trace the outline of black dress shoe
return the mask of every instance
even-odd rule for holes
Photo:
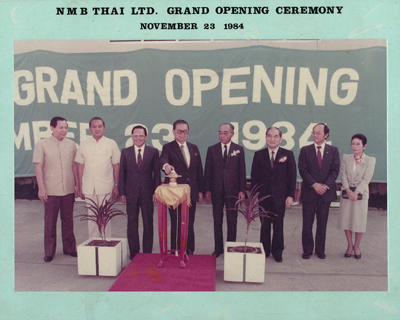
[[[69,255],[73,257],[77,257],[77,253],[75,250],[74,252],[68,253],[64,253],[65,255]]]
[[[53,260],[53,256],[46,256],[45,255],[44,260],[46,263],[52,261]]]
[[[222,253],[219,253],[215,251],[210,255],[215,255],[217,259],[221,254]]]
[[[327,256],[323,253],[321,253],[317,254],[318,258],[321,259],[325,259],[326,257]]]
[[[306,253],[306,252],[302,254],[302,258],[305,259],[309,259],[311,255],[311,253]]]
[[[278,257],[274,257],[276,262],[278,262],[279,263],[283,261],[282,257],[280,256],[276,256]]]
[[[359,255],[354,254],[355,259],[361,259],[361,251]]]

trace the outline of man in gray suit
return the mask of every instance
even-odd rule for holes
[[[159,155],[158,150],[145,144],[147,136],[147,130],[142,126],[135,126],[132,130],[132,138],[134,145],[130,147],[123,149],[121,154],[119,184],[119,193],[122,202],[127,204],[128,223],[127,224],[127,234],[130,252],[130,257],[132,260],[140,250],[140,246],[138,230],[138,225],[139,207],[141,207],[143,223],[143,253],[151,253],[153,244],[153,202],[155,202],[154,190],[161,184],[160,172]]]

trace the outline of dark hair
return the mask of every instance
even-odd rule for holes
[[[268,134],[269,130],[273,129],[277,129],[279,132],[279,136],[282,137],[282,133],[280,129],[277,127],[269,127],[266,132],[266,136]]]
[[[359,134],[354,134],[351,139],[351,141],[356,138],[361,140],[364,147],[367,143],[367,139],[365,135],[358,133]]]
[[[134,126],[131,132],[132,136],[135,129],[143,129],[146,137],[147,135],[147,130],[144,126],[138,125],[136,126]]]
[[[59,116],[55,116],[57,117],[53,117],[50,122],[50,126],[54,128],[58,127],[57,126],[58,121],[67,121],[66,119]]]
[[[91,126],[91,124],[93,120],[101,120],[103,124],[104,128],[105,127],[105,123],[103,119],[99,117],[93,117],[89,122],[89,129]]]
[[[179,119],[180,120],[176,120],[173,124],[173,130],[175,130],[177,125],[180,124],[186,124],[188,126],[188,130],[189,130],[189,126],[187,122],[185,120]]]
[[[316,124],[313,128],[313,130],[316,126],[321,125],[325,126],[324,127],[324,135],[328,134],[328,135],[327,139],[329,136],[329,131],[330,131],[328,126],[324,123],[320,123]]]
[[[224,125],[228,125],[230,128],[231,132],[234,132],[234,126],[230,123],[222,123],[219,127],[223,126]]]

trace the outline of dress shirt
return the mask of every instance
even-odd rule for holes
[[[325,145],[325,141],[324,143],[320,145],[321,159],[323,159]],[[315,143],[314,143],[316,155],[318,156],[318,147],[317,149],[318,145]]]
[[[141,150],[142,161],[143,161],[143,157],[145,146],[145,144],[141,147],[140,148],[135,145],[134,144],[135,154],[136,160],[136,164],[138,163],[138,159],[139,149]]]
[[[182,144],[178,142],[177,142],[180,148],[183,144],[184,148],[183,149],[185,153],[187,164],[189,168],[190,166],[190,155],[187,145],[186,141]]]
[[[120,161],[120,151],[115,141],[104,136],[97,141],[92,136],[82,142],[75,157],[75,161],[85,165],[82,180],[82,192],[85,194],[106,194],[112,192],[114,185],[113,164],[118,164]]]
[[[47,194],[53,196],[62,196],[76,192],[75,191],[75,181],[72,169],[72,166],[77,150],[76,144],[72,140],[65,138],[60,141],[52,135],[53,136],[40,140],[35,146],[33,156],[33,163],[39,163],[43,164],[43,181]]]
[[[269,157],[271,160],[272,155],[272,151],[274,152],[274,161],[276,160],[276,156],[279,149],[279,145],[275,150],[271,150],[268,146]]]
[[[229,157],[229,153],[231,142],[230,140],[230,142],[226,144],[227,148],[227,157]],[[224,155],[224,148],[225,144],[221,143],[222,153],[222,158]]]

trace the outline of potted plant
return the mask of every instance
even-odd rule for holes
[[[226,242],[224,250],[224,281],[249,282],[264,282],[265,270],[265,253],[261,243],[247,242],[249,229],[252,222],[261,217],[261,219],[269,217],[274,214],[264,209],[260,204],[263,200],[271,196],[269,195],[259,198],[259,192],[257,191],[260,187],[260,185],[255,185],[250,191],[246,191],[246,197],[242,199],[234,197],[236,199],[235,208],[229,210],[234,210],[242,214],[246,221],[246,229],[245,242]]]
[[[91,211],[91,213],[77,215],[81,221],[91,220],[97,224],[101,238],[91,238],[79,245],[77,249],[78,253],[78,274],[83,275],[117,276],[123,268],[128,264],[128,244],[126,238],[112,238],[107,241],[105,234],[105,230],[108,223],[111,219],[117,216],[126,216],[126,214],[120,210],[113,207],[118,200],[110,198],[106,195],[100,204],[88,198],[89,203],[85,204],[85,208]]]

